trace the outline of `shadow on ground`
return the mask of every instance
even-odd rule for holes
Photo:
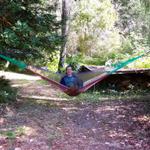
[[[106,101],[98,103],[93,104],[81,103],[73,101],[60,101],[24,100],[20,99],[13,107],[8,106],[3,107],[4,111],[1,112],[0,123],[0,150],[8,150],[17,148],[23,150],[91,150],[130,150],[134,149],[141,150],[150,150],[149,140],[150,142],[150,104],[149,97],[141,99],[130,99],[126,100]]]
[[[149,145],[150,138],[150,96],[139,98],[119,100],[108,100],[95,103],[84,102],[59,98],[55,96],[60,93],[49,85],[44,86],[34,81],[29,82],[29,84],[25,81],[13,82],[13,85],[18,87],[19,91],[18,101],[13,105],[0,105],[0,150],[150,150],[150,143]],[[49,97],[45,102],[44,97]],[[32,97],[29,100],[28,97]],[[37,96],[36,98],[32,96]]]

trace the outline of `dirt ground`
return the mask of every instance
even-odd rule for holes
[[[60,92],[48,85],[43,85],[37,84],[37,81],[33,81],[25,85],[22,82],[17,102],[13,106],[5,105],[1,106],[0,111],[0,150],[150,150],[150,96],[139,98],[120,100],[109,100],[96,103],[77,102],[71,99],[62,99],[55,96]],[[44,96],[50,98],[46,100],[41,100]],[[13,83],[14,86],[18,86],[17,83]],[[27,98],[28,95],[29,97],[36,96],[32,98]],[[39,100],[35,97],[39,95]]]

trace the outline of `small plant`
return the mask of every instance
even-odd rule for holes
[[[7,137],[5,138],[11,139],[15,139],[16,137],[16,135],[14,131],[8,130],[10,131],[0,131],[0,136]]]
[[[6,133],[6,137],[9,139],[15,139],[16,137],[16,135],[14,131],[9,131]]]
[[[13,101],[16,100],[16,90],[11,87],[10,82],[9,80],[4,79],[4,77],[0,77],[0,103],[8,103]]]
[[[28,128],[27,128],[23,126],[24,127],[17,127],[16,129],[12,130],[0,131],[0,136],[4,137],[8,139],[14,139],[19,136],[19,137],[25,135],[27,131]]]
[[[67,57],[67,64],[71,65],[73,69],[73,70],[77,71],[79,68],[79,63],[82,57],[80,54],[79,55],[75,55],[75,56],[72,55]]]

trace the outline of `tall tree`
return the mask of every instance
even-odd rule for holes
[[[68,24],[69,20],[69,0],[62,0],[62,5],[61,20],[61,29],[62,43],[60,51],[60,57],[58,67],[58,72],[61,72],[62,68],[64,68],[65,59],[66,55],[66,46],[68,34],[68,30],[69,26]]]

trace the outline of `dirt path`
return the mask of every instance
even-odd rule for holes
[[[33,80],[31,81],[35,80],[39,80],[41,78],[37,76],[36,76],[21,74],[13,72],[10,72],[0,71],[0,76],[4,76],[6,79],[15,80]]]
[[[47,101],[41,100],[34,100],[22,98],[18,98],[18,102],[16,102],[14,106],[5,106],[1,107],[0,122],[0,150],[149,150],[150,148],[150,97],[148,96],[142,99],[114,100],[116,101],[105,101],[97,103],[92,104],[88,103],[80,103],[70,99],[61,99],[55,96],[60,92],[56,90],[49,85],[43,85],[37,84],[34,80],[32,82],[24,86],[20,91],[19,95],[26,96],[43,96],[51,98]]]

